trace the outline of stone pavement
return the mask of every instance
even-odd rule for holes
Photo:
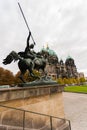
[[[71,93],[63,92],[64,105],[65,117],[71,121],[71,130],[87,130],[87,94],[83,94]]]

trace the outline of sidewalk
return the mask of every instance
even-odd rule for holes
[[[83,94],[71,93],[63,92],[64,106],[65,113],[65,117],[71,121],[71,129],[74,130],[87,130],[87,94]]]

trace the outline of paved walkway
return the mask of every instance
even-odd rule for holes
[[[87,130],[87,94],[83,94],[71,93],[63,92],[64,103],[65,117],[71,121],[71,126],[72,130]]]

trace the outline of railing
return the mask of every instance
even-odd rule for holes
[[[52,116],[48,115],[35,112],[25,110],[17,108],[10,107],[8,106],[0,105],[0,119],[1,117],[0,122],[1,122],[0,124],[3,125],[7,126],[5,125],[17,127],[17,130],[29,130],[30,127],[30,130],[45,130],[49,129],[50,130],[54,130],[56,128],[60,128],[64,123],[68,125],[69,129],[70,130],[71,130],[71,127],[70,120],[65,119]],[[39,123],[37,121],[38,119]]]

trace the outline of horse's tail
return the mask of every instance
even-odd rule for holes
[[[14,51],[13,51],[8,55],[7,56],[3,61],[3,64],[8,65],[6,64],[10,64],[13,60],[16,61],[21,58],[19,57],[21,56],[17,56],[19,55]]]
[[[10,64],[13,60],[13,58],[11,54],[11,53],[8,55],[7,56],[4,60],[3,58],[3,64],[8,65],[6,64]]]

